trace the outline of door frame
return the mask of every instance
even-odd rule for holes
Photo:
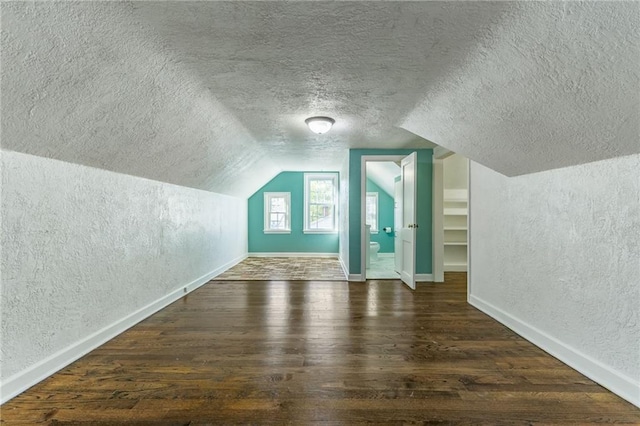
[[[432,213],[433,223],[432,231],[433,233],[433,250],[432,248],[433,258],[432,264],[434,282],[444,282],[444,232],[443,199],[443,182],[444,178],[443,173],[443,160],[448,157],[454,154],[454,152],[439,146],[433,150],[433,177],[432,181],[433,187],[432,191],[433,201],[432,205],[433,209]]]
[[[444,223],[443,206],[444,202],[443,197],[444,191],[443,160],[456,153],[441,146],[436,146],[433,151],[433,211],[432,215],[433,219],[433,260],[434,282],[444,282]],[[468,298],[471,293],[471,215],[471,161],[467,156],[467,292]]]
[[[402,208],[404,206],[397,206],[402,200],[402,179],[394,182],[394,264],[394,268],[395,272],[401,275],[402,265],[401,266],[402,257],[395,254],[401,252],[401,238],[395,238],[399,235],[398,232],[398,228],[397,224],[402,222],[402,217],[403,213]]]
[[[366,281],[367,277],[366,276],[366,223],[366,162],[384,162],[386,161],[399,162],[408,155],[394,155],[382,154],[380,155],[365,155],[361,156],[361,209],[360,213],[361,231],[361,263],[360,261],[362,281]]]

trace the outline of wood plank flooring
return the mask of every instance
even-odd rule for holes
[[[413,293],[397,281],[370,281],[366,283],[273,281],[211,282],[126,332],[1,407],[2,424],[116,424],[145,425],[257,424],[328,425],[386,424],[582,424],[615,423],[640,424],[640,410],[551,357],[466,303],[465,274],[447,274],[446,284],[423,284]]]

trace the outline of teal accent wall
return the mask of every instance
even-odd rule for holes
[[[325,253],[338,253],[338,233],[328,234],[307,234],[303,233],[304,223],[304,172],[281,172],[248,199],[248,249],[249,253],[280,252]],[[291,192],[291,234],[264,234],[264,192]]]
[[[394,200],[391,195],[386,192],[370,179],[367,179],[366,184],[366,188],[367,192],[378,192],[378,210],[379,234],[371,234],[371,241],[378,242],[380,245],[380,253],[394,253],[394,232],[388,234],[382,231],[382,228],[387,226],[393,229],[394,227]]]
[[[349,274],[361,274],[361,248],[361,156],[366,155],[407,155],[417,151],[418,162],[417,167],[417,204],[416,208],[418,228],[416,235],[416,274],[432,274],[432,187],[433,165],[433,149],[404,149],[398,150],[376,149],[352,149],[349,153],[349,258]]]

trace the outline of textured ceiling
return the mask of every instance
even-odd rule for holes
[[[479,44],[463,65],[431,86],[420,103],[404,120],[403,127],[508,176],[519,175],[636,153],[640,152],[640,2],[520,2],[511,17],[493,28],[492,37]]]
[[[280,170],[337,170],[349,148],[432,147],[431,140],[506,174],[525,173],[640,151],[638,135],[638,3],[394,2],[34,2],[2,2],[2,148],[8,149],[222,193],[247,196]],[[337,120],[333,131],[316,137],[305,128],[304,119],[312,115],[329,115]]]

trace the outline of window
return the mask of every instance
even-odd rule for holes
[[[315,232],[320,233],[329,233],[337,231],[337,199],[338,177],[336,173],[328,173],[324,174],[305,174],[305,207],[304,232],[311,233]]]
[[[366,224],[371,226],[371,233],[378,233],[378,192],[366,192]]]
[[[290,192],[264,192],[264,207],[265,211],[264,216],[264,233],[290,233]]]

